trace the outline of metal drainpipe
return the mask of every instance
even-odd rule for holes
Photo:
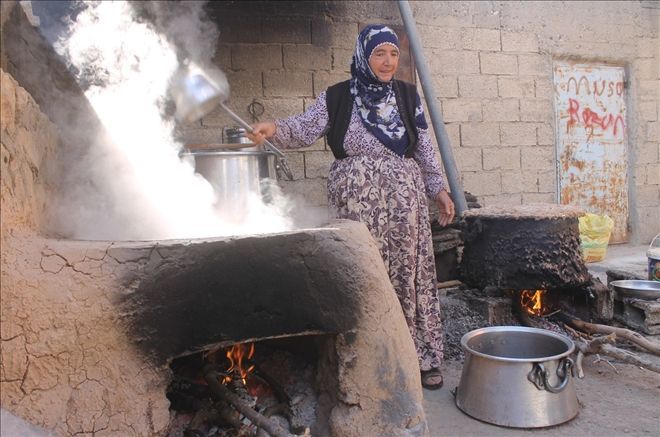
[[[460,216],[467,208],[467,204],[459,173],[454,159],[449,139],[446,132],[441,112],[438,108],[429,70],[422,50],[422,46],[408,0],[399,0],[398,5],[405,29],[410,40],[410,44],[426,101],[445,170],[451,191],[452,197],[455,203],[457,216]]]

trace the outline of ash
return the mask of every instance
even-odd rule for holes
[[[279,350],[267,356],[265,360],[258,364],[258,373],[271,384],[280,397],[284,397],[289,407],[291,431],[301,434],[306,429],[312,429],[316,419],[316,406],[318,401],[314,386],[315,367],[298,356],[288,351]]]
[[[461,290],[457,289],[449,289],[445,296],[440,296],[444,335],[444,354],[445,360],[452,360],[463,361],[464,355],[460,342],[463,335],[473,330],[489,326],[485,317],[472,307],[460,296]]]

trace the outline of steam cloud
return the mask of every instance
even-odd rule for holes
[[[213,58],[219,34],[217,26],[209,20],[204,10],[205,1],[170,2],[141,2],[139,5],[147,14],[151,16],[156,25],[176,47],[183,57],[187,57],[198,62],[208,61]]]
[[[203,2],[138,2],[138,10],[126,2],[83,2],[65,37],[56,44],[56,50],[67,60],[106,130],[76,163],[75,169],[85,169],[70,177],[53,210],[60,231],[70,237],[85,239],[134,240],[204,237],[285,231],[294,226],[287,213],[295,206],[273,187],[273,201],[265,204],[257,193],[248,198],[249,209],[239,218],[216,204],[216,195],[208,181],[194,172],[193,165],[177,156],[183,146],[174,139],[174,120],[164,114],[170,80],[180,66],[182,56],[201,65],[210,65],[218,35],[215,25],[204,18]],[[151,16],[151,20],[144,20],[144,13]]]

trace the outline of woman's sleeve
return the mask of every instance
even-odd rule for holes
[[[440,192],[446,188],[442,168],[435,152],[435,148],[432,142],[427,129],[418,128],[418,145],[414,157],[421,169],[425,184],[426,193],[430,198],[435,200]]]
[[[316,100],[304,113],[275,121],[277,129],[275,135],[270,139],[277,148],[289,149],[304,147],[310,145],[326,133],[329,127],[329,120],[326,102],[326,91],[320,93]]]

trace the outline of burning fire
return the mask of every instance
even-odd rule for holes
[[[253,342],[248,345],[240,344],[234,345],[226,351],[226,356],[231,364],[226,371],[226,375],[223,379],[223,384],[227,384],[232,381],[232,375],[240,376],[240,378],[245,386],[246,383],[246,379],[249,373],[253,371],[255,366],[251,365],[246,370],[243,366],[243,359],[251,359],[254,354],[255,347]]]
[[[543,298],[547,290],[523,290],[521,293],[521,300],[520,298],[521,307],[525,309],[529,314],[533,315],[540,316],[544,313],[545,309],[543,302]]]

